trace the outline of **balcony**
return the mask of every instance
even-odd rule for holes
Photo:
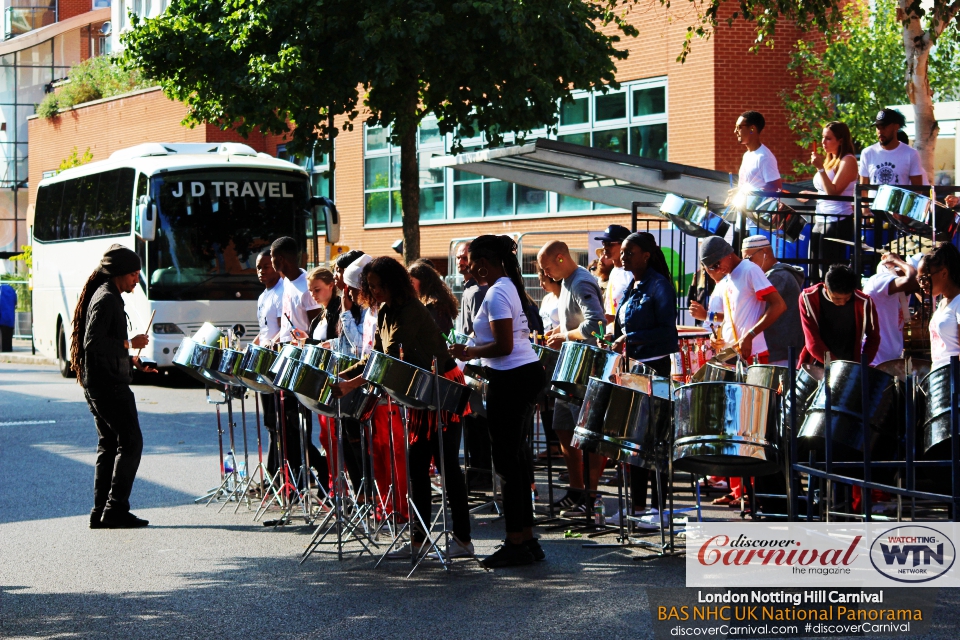
[[[56,3],[41,3],[29,0],[12,0],[11,6],[7,7],[4,12],[4,40],[25,34],[35,29],[52,24],[56,21]]]

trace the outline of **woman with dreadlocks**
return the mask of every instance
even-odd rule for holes
[[[531,345],[525,303],[527,299],[513,240],[507,236],[483,235],[472,241],[469,248],[469,269],[472,276],[490,284],[474,320],[476,346],[452,345],[449,349],[454,358],[465,361],[480,357],[488,383],[486,402],[487,416],[494,466],[501,480],[506,533],[506,539],[498,551],[482,561],[489,568],[525,565],[544,558],[544,552],[532,532],[534,518],[530,496],[533,483],[532,463],[525,437],[536,399],[545,384],[545,371]]]
[[[89,408],[94,417],[99,436],[95,471],[94,506],[90,516],[90,528],[133,528],[147,526],[148,522],[130,513],[129,498],[141,458],[143,443],[134,396],[129,387],[131,380],[131,363],[142,371],[152,372],[156,370],[129,356],[128,349],[141,349],[150,342],[146,334],[127,339],[127,320],[121,293],[130,293],[135,289],[139,280],[141,264],[136,252],[114,243],[105,253],[98,267],[85,283],[74,312],[71,352],[71,366],[83,388]]]

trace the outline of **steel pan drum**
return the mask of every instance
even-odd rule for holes
[[[779,393],[783,387],[783,383],[786,379],[787,369],[781,366],[757,364],[749,366],[746,372],[745,383],[768,388],[775,392]]]
[[[575,401],[582,400],[586,393],[587,386],[591,377],[596,377],[605,380],[610,380],[610,376],[618,371],[622,356],[617,353],[579,342],[565,342],[562,346],[557,364],[551,379],[552,385],[567,393]]]
[[[709,361],[705,366],[701,368],[702,374],[698,370],[697,382],[740,382],[736,366],[714,361]]]
[[[932,215],[934,210],[929,197],[892,185],[881,185],[876,192],[871,208],[885,213],[893,226],[900,230],[911,234],[916,233],[927,235],[933,234]]]
[[[438,398],[436,393],[431,393],[430,399],[430,403],[431,408],[437,408],[437,402],[439,402],[439,409],[457,415],[463,415],[470,403],[470,399],[472,392],[469,386],[463,385],[441,376],[436,379],[439,386]]]
[[[284,366],[283,360],[299,360],[302,353],[302,349],[295,345],[289,343],[283,346],[276,359],[268,371],[276,376],[279,372],[281,367]]]
[[[835,360],[830,363],[830,380],[833,441],[836,445],[861,452],[865,451],[860,417],[862,402],[860,364],[849,361]],[[895,396],[894,378],[888,374],[873,368],[868,369],[868,423],[871,427],[868,445],[871,451],[881,435],[888,435],[891,441],[895,436],[890,431],[895,422],[893,407]],[[827,428],[824,385],[820,384],[808,408],[806,417],[798,434],[806,447],[822,450]]]
[[[409,408],[420,409],[430,408],[432,404],[432,376],[430,372],[377,351],[372,351],[370,355],[362,375],[365,380],[380,387],[398,403]]]
[[[545,370],[548,374],[547,379],[551,378],[554,371],[560,355],[560,351],[539,345],[533,344],[531,346],[538,357]]]
[[[277,358],[277,352],[251,344],[246,347],[238,376],[241,382],[249,389],[262,393],[273,393],[274,389],[270,383],[272,379],[269,369]]]
[[[949,447],[951,430],[950,399],[950,374],[949,363],[940,364],[921,380],[920,387],[925,396],[925,406],[923,426],[923,450],[925,455],[931,458],[944,459],[949,459],[951,455]]]
[[[688,200],[673,194],[667,194],[659,210],[684,233],[697,237],[708,237],[714,235],[723,237],[728,232],[729,224],[721,216],[709,210],[700,203]]]
[[[282,389],[301,395],[317,398],[328,376],[326,372],[305,361],[292,361],[285,366],[284,371],[289,370],[289,374],[282,377]]]
[[[346,418],[351,418],[362,421],[370,419],[379,399],[379,395],[371,385],[367,384],[352,391],[340,399],[340,416]],[[329,417],[337,417],[337,399],[333,397],[331,385],[342,379],[329,375],[316,396],[297,396],[304,405],[313,412]]]
[[[325,370],[327,363],[333,355],[332,351],[318,345],[305,345],[302,349],[299,360],[307,363],[320,370]]]
[[[902,358],[881,362],[875,368],[888,374],[898,379],[902,382],[906,382],[907,366],[907,359]],[[932,365],[931,361],[920,359],[910,359],[911,372],[917,380],[922,380],[926,375],[930,373]]]
[[[487,381],[484,377],[482,367],[471,362],[466,364],[463,371],[467,385],[473,392],[470,397],[470,405],[472,413],[481,417],[486,417],[486,405]]]
[[[202,374],[202,370],[213,366],[213,360],[215,353],[210,348],[196,342],[191,338],[184,337],[176,351],[173,360],[174,365],[200,382],[209,383],[210,379]]]
[[[780,468],[776,427],[776,409],[775,394],[767,388],[739,383],[721,382],[706,382],[685,385],[675,389],[673,462],[676,469],[696,474],[740,477],[765,475],[780,472]]]
[[[216,347],[223,336],[223,332],[211,323],[206,322],[194,333],[193,340],[197,343],[212,347]]]
[[[209,372],[225,384],[233,386],[244,386],[239,377],[242,363],[244,356],[244,352],[232,349],[225,349],[221,352],[219,364],[215,373],[213,371]]]
[[[802,426],[806,416],[807,410],[824,376],[824,372],[821,367],[805,364],[797,370],[795,378],[795,393],[797,401],[797,409],[796,423],[798,427]],[[789,426],[789,420],[792,398],[791,394],[785,389],[783,395],[783,417],[784,432]]]
[[[779,199],[760,196],[747,192],[739,194],[736,199],[736,205],[743,214],[757,225],[760,229],[781,235],[790,242],[794,242],[800,238],[804,228],[810,221],[808,217],[788,207],[781,207]]]
[[[275,390],[282,391],[289,391],[291,386],[295,368],[300,361],[293,358],[278,358],[271,368],[275,373],[272,384]]]

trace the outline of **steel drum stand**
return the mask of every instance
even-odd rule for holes
[[[231,501],[239,488],[244,483],[237,468],[234,429],[235,425],[233,415],[232,404],[234,391],[228,384],[218,388],[224,399],[220,401],[211,400],[209,396],[209,385],[206,389],[208,403],[217,405],[218,431],[222,480],[219,486],[195,501],[196,502],[206,499],[205,505],[209,505],[214,499],[227,501]],[[230,449],[234,457],[234,467],[228,474],[225,470],[222,439],[223,431],[221,426],[219,405],[226,404],[228,415],[228,430]]]
[[[244,493],[249,494],[252,488],[252,484],[258,473],[260,478],[259,486],[256,492],[256,497],[262,499],[266,497],[268,488],[273,486],[273,479],[266,467],[263,458],[259,404],[259,393],[255,392],[253,394],[255,402],[255,420],[257,432],[258,464],[256,468],[248,473],[247,480],[244,487]],[[269,484],[265,481],[269,478]]]
[[[291,469],[287,455],[288,447],[286,432],[286,423],[284,395],[280,390],[278,404],[278,425],[280,433],[280,441],[282,469],[278,471],[274,479],[280,485],[276,492],[280,494],[283,502],[282,506],[284,510],[280,517],[273,522],[264,522],[265,525],[280,526],[286,524],[296,501],[302,501],[303,497],[300,490],[290,479],[296,477]],[[257,511],[259,516],[261,510],[265,513],[266,507],[269,503],[267,494],[261,503],[261,509]],[[271,483],[271,489],[275,486]]]
[[[314,473],[309,461],[309,444],[307,436],[307,425],[304,420],[304,416],[298,404],[298,430],[301,455],[301,465],[294,476],[297,482],[298,488],[300,511],[306,525],[312,524],[313,520],[311,504],[310,484],[311,479],[315,480],[319,491],[324,491],[325,500],[328,494],[322,487],[319,477]],[[281,515],[279,524],[294,517],[292,512],[298,503],[294,501],[288,504],[285,512]],[[281,403],[285,394],[281,391]],[[307,417],[312,421],[312,413]],[[303,489],[299,489],[301,481]]]
[[[539,401],[535,406],[536,423],[540,428],[543,434],[546,447],[547,456],[546,460],[547,474],[547,517],[535,520],[534,525],[540,525],[556,522],[560,520],[558,514],[555,515],[553,475],[553,469],[551,445],[542,421],[541,408]],[[546,406],[547,398],[544,394],[544,406]]]
[[[216,412],[220,464],[219,471],[220,469],[221,484],[208,490],[205,494],[195,499],[195,503],[210,499],[218,495],[220,491],[225,474],[224,469],[223,438],[223,433],[221,421],[220,405],[226,403],[226,398],[222,401],[218,401],[210,399],[210,389],[209,385],[205,385],[206,400],[208,404],[215,404]]]
[[[238,474],[240,481],[236,483],[234,490],[227,499],[228,502],[236,497],[237,504],[234,513],[238,512],[242,502],[246,501],[248,510],[251,508],[251,502],[250,497],[247,492],[251,477],[248,472],[249,466],[249,456],[245,412],[245,398],[246,392],[244,387],[237,385],[229,385],[225,388],[231,392],[229,393],[239,395],[241,406],[241,419],[244,450],[244,462],[243,473],[239,473],[239,469],[234,469]],[[233,446],[233,422],[231,416],[231,446]],[[221,512],[227,503],[225,501],[221,506],[217,513]],[[232,414],[231,408],[232,404],[228,404],[228,413]],[[236,452],[234,456],[236,462]],[[244,475],[248,476],[244,480]]]

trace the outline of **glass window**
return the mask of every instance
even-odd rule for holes
[[[590,146],[591,139],[589,131],[583,133],[579,133],[560,135],[557,137],[559,141],[585,146]]]
[[[589,122],[589,98],[585,96],[572,101],[562,103],[560,114],[560,126],[579,124],[585,124]]]
[[[430,163],[432,157],[441,155],[441,152],[428,152],[419,154],[419,178],[421,187],[433,185],[442,185],[444,178],[444,168],[431,168]]]
[[[660,123],[635,127],[630,128],[630,153],[637,156],[648,158],[664,160],[668,160],[667,123]]]
[[[420,194],[420,212],[421,220],[443,220],[445,217],[445,208],[444,187],[438,187],[421,189]]]
[[[547,192],[520,185],[516,185],[516,193],[517,213],[522,214],[545,213],[547,210]]]
[[[365,222],[368,224],[381,224],[390,222],[390,191],[381,191],[366,194],[365,211]]]
[[[419,131],[419,144],[422,146],[437,144],[441,144],[443,141],[443,137],[440,132],[438,124],[435,119],[430,119],[422,122]]]
[[[618,128],[609,130],[595,131],[593,135],[593,146],[597,148],[601,148],[620,153],[627,153],[628,149],[627,128]]]
[[[389,173],[390,157],[377,157],[375,158],[367,158],[365,161],[365,189],[373,189],[388,188],[390,185]]]
[[[390,157],[391,170],[390,168],[391,175],[390,186],[393,188],[399,188],[401,180],[401,174],[400,155],[397,154]]]
[[[454,218],[469,218],[480,217],[482,214],[482,189],[483,185],[479,183],[456,185],[454,188]]]
[[[558,195],[558,211],[562,212],[575,211],[590,211],[592,203],[590,201],[564,195]]]
[[[484,204],[485,216],[502,216],[513,215],[514,211],[513,202],[513,184],[500,181],[484,183]]]
[[[624,92],[600,94],[595,96],[596,104],[596,121],[604,121],[620,119],[625,119],[627,115],[626,99],[628,95]]]
[[[366,143],[366,147],[367,151],[387,150],[389,142],[389,130],[382,127],[369,127],[365,129]]]
[[[637,117],[662,114],[665,113],[665,99],[666,87],[657,87],[637,89],[633,91],[633,116]]]
[[[59,221],[64,185],[62,181],[39,188],[35,207],[34,236],[39,241],[55,241],[60,239],[59,232]]]

